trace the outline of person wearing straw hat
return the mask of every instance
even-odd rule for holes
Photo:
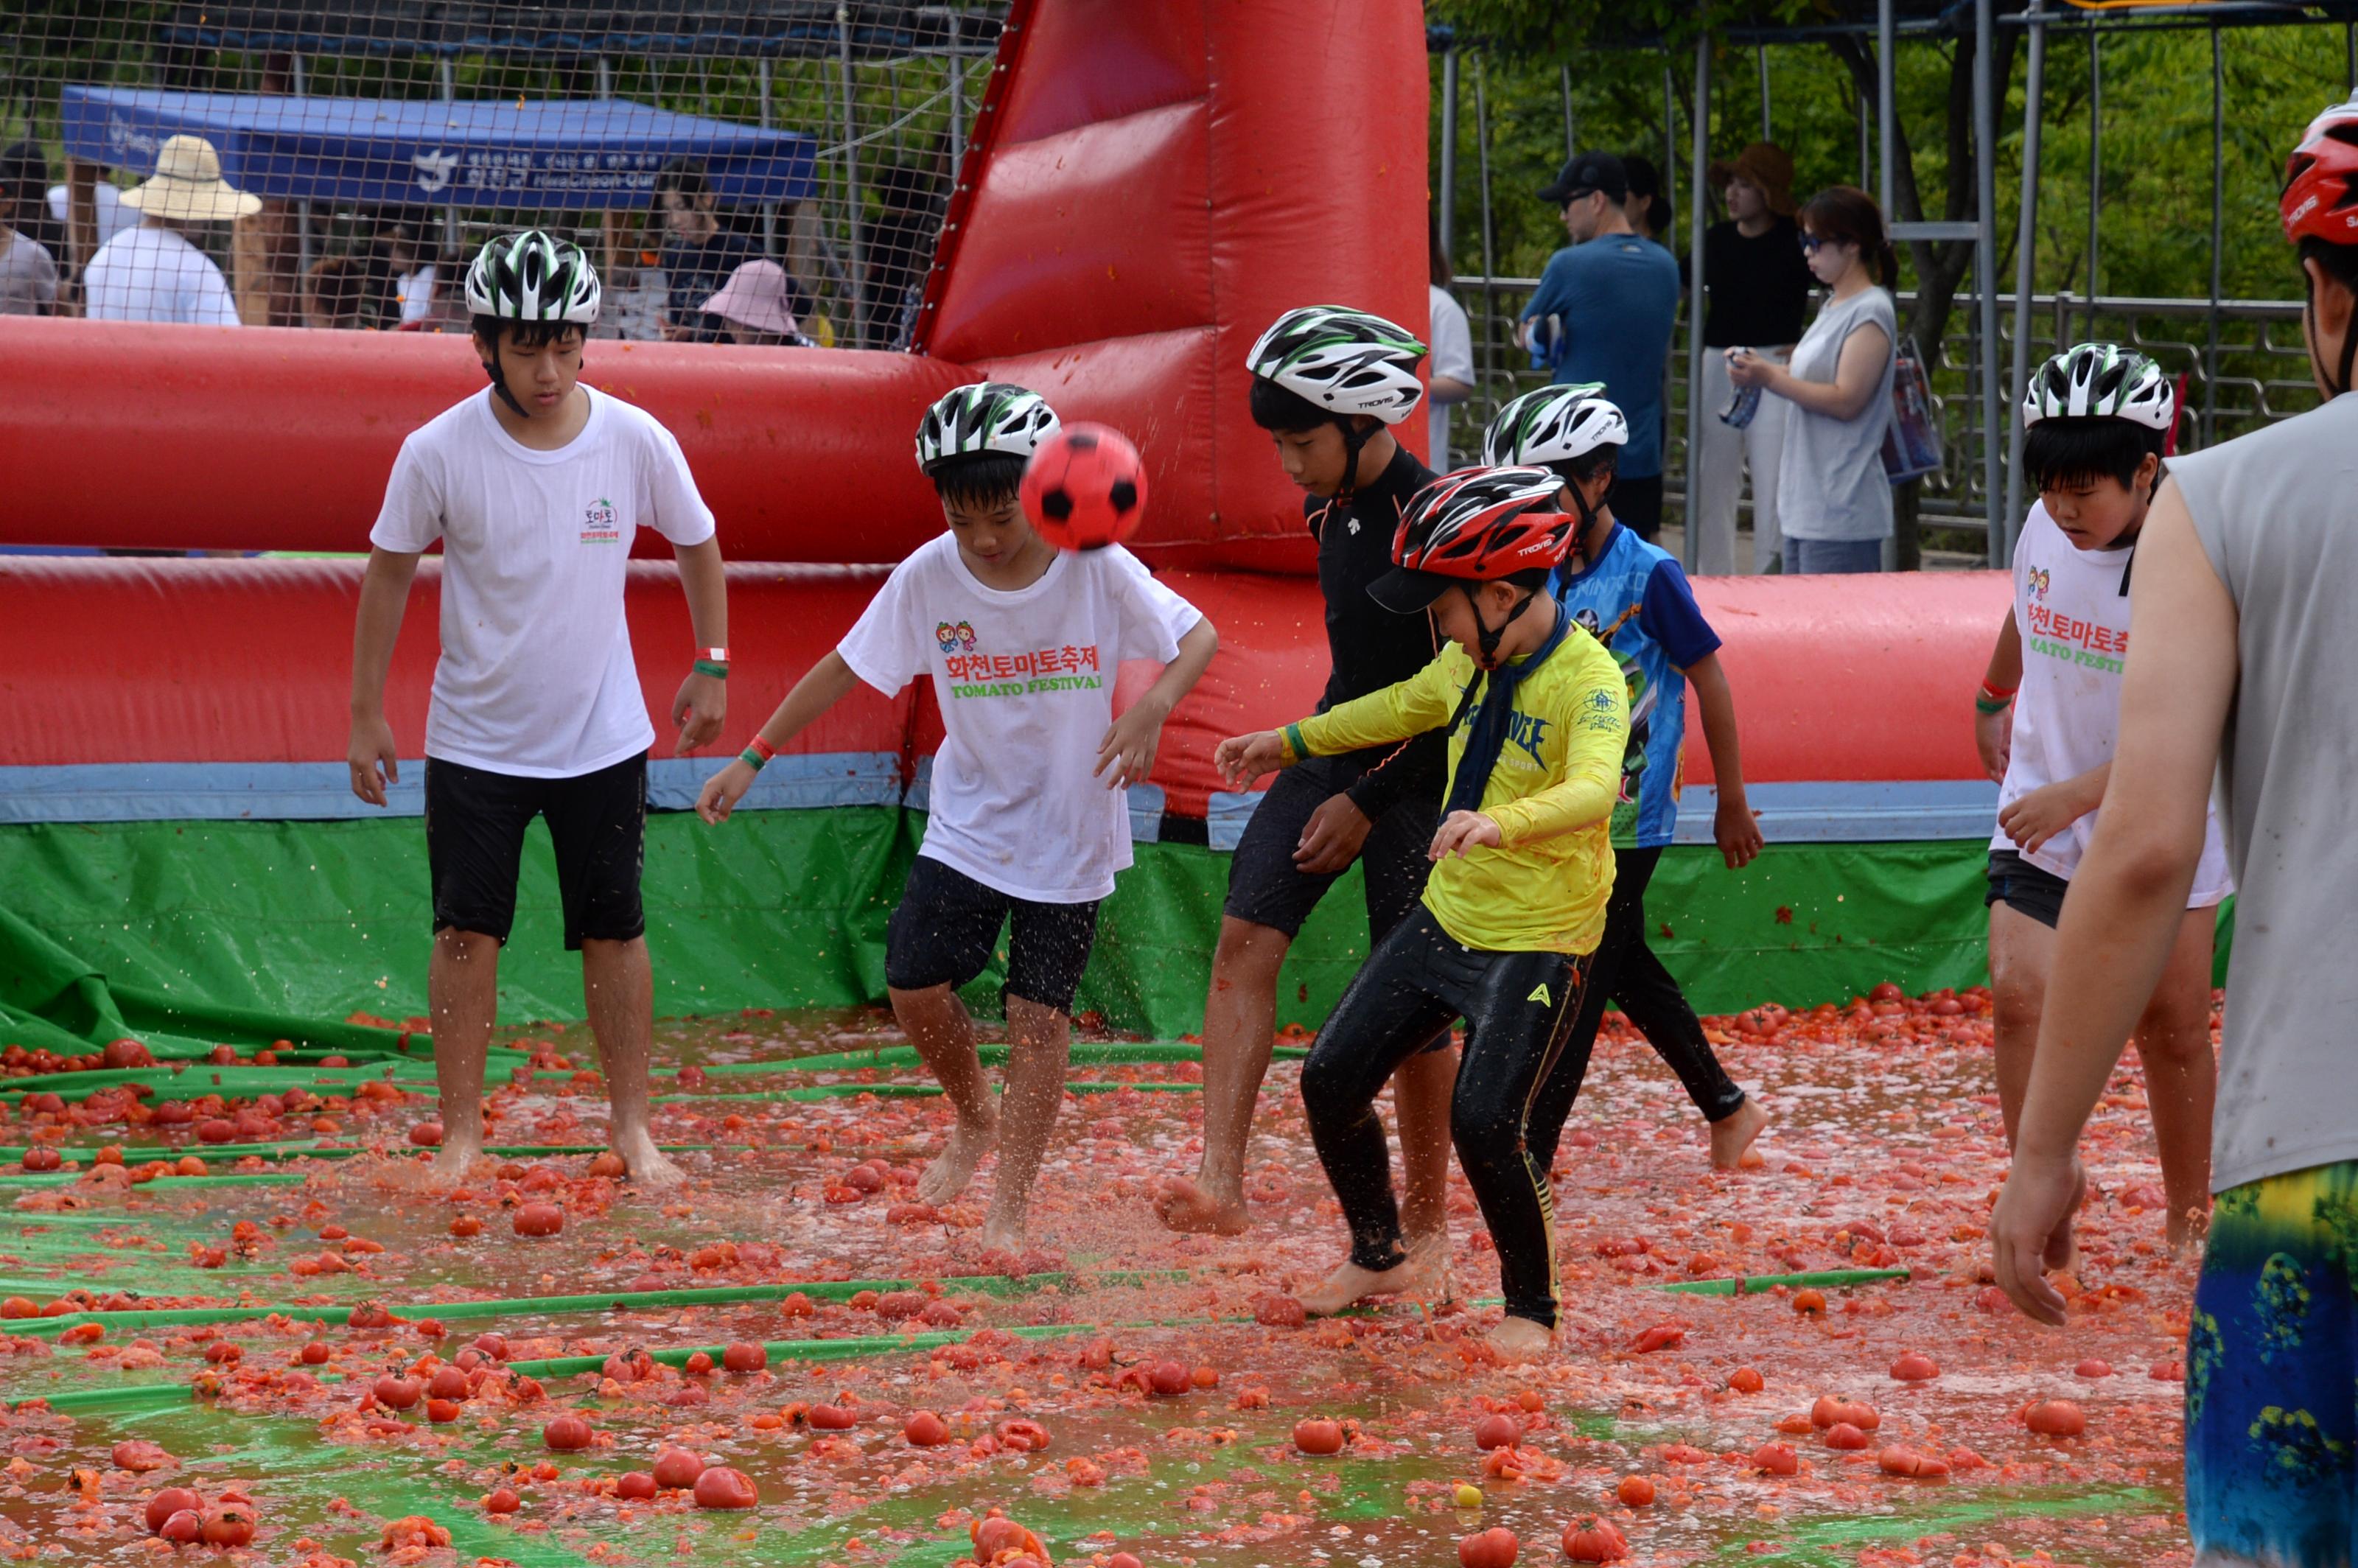
[[[758,259],[741,264],[719,290],[706,298],[698,309],[721,319],[730,341],[740,345],[810,346],[810,340],[800,332],[791,303],[793,284],[784,266],[773,260]]]
[[[1779,475],[1789,404],[1777,398],[1758,398],[1747,424],[1723,419],[1735,398],[1726,353],[1740,347],[1783,364],[1801,334],[1812,280],[1796,226],[1790,156],[1772,142],[1749,144],[1732,162],[1714,162],[1707,172],[1710,185],[1723,193],[1728,220],[1706,228],[1704,239],[1705,309],[1702,390],[1704,412],[1699,446],[1696,566],[1699,576],[1773,570],[1781,552],[1778,506]],[[1753,491],[1754,560],[1743,568],[1735,558],[1737,499],[1748,467]]]
[[[190,224],[224,222],[259,211],[261,199],[237,190],[223,178],[218,153],[209,139],[182,134],[167,139],[157,151],[156,173],[121,199],[141,213],[141,222],[113,236],[92,257],[82,275],[86,315],[92,319],[200,324],[234,327],[242,324],[233,296],[219,269],[186,234]]]

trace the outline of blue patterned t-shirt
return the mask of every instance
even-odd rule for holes
[[[1568,558],[1551,581],[1551,589],[1580,625],[1602,641],[1621,666],[1628,692],[1629,738],[1611,832],[1617,848],[1654,848],[1671,843],[1677,817],[1684,717],[1684,669],[1716,651],[1721,642],[1704,618],[1680,566],[1669,554],[1617,523],[1596,561],[1580,569],[1577,555]]]

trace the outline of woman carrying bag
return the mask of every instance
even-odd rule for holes
[[[1777,486],[1785,570],[1789,573],[1857,573],[1881,570],[1883,544],[1894,532],[1891,492],[1881,453],[1891,414],[1898,322],[1891,288],[1898,268],[1878,205],[1855,187],[1835,186],[1820,192],[1801,210],[1801,243],[1812,274],[1831,293],[1794,350],[1789,366],[1738,350],[1728,356],[1729,379],[1737,386],[1758,386],[1791,403]]]

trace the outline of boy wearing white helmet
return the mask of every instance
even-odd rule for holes
[[[1564,510],[1578,519],[1577,532],[1550,587],[1575,621],[1615,655],[1628,688],[1629,735],[1612,824],[1617,869],[1592,978],[1565,1050],[1534,1103],[1531,1125],[1536,1155],[1551,1163],[1610,996],[1673,1071],[1711,1128],[1711,1161],[1718,1169],[1734,1169],[1768,1117],[1724,1071],[1682,990],[1650,946],[1645,893],[1677,823],[1687,686],[1692,684],[1713,765],[1717,800],[1714,837],[1728,868],[1740,869],[1760,851],[1762,838],[1746,795],[1732,691],[1716,654],[1721,642],[1704,617],[1676,559],[1617,520],[1608,500],[1629,427],[1601,384],[1549,385],[1503,406],[1485,435],[1487,462],[1545,467],[1562,481]]]
[[[647,1125],[653,982],[640,892],[649,746],[654,742],[624,614],[625,565],[636,529],[653,526],[674,546],[697,643],[671,711],[683,754],[718,736],[726,712],[726,582],[713,523],[675,438],[643,410],[579,383],[583,346],[602,297],[594,267],[578,246],[535,231],[492,239],[474,260],[464,283],[477,351],[491,384],[413,432],[403,442],[375,526],[357,614],[349,764],[355,795],[380,807],[398,777],[397,741],[383,708],[388,668],[420,554],[442,543],[440,648],[426,730],[424,798],[435,935],[427,980],[444,1136],[433,1175],[452,1184],[482,1152],[481,1079],[497,1004],[497,958],[512,930],[523,838],[533,816],[546,816],[555,850],[566,946],[581,953],[588,1010],[613,1110],[609,1140],[634,1180],[668,1185],[681,1173],[655,1147]]]
[[[1027,461],[1060,424],[1037,393],[1004,383],[957,387],[927,410],[916,437],[916,461],[938,490],[947,529],[899,564],[849,633],[800,679],[740,758],[707,782],[696,807],[709,824],[724,823],[769,759],[862,682],[892,697],[920,676],[932,676],[946,734],[933,763],[925,834],[888,928],[885,976],[896,1019],[945,1090],[957,1122],[917,1187],[925,1204],[958,1198],[994,1144],[1001,1157],[980,1245],[1010,1267],[1023,1246],[1031,1190],[1062,1104],[1073,1002],[1094,941],[1098,907],[1132,860],[1125,785],[1145,781],[1165,719],[1206,668],[1218,643],[1213,624],[1118,544],[1078,552],[1055,549],[1031,527],[1017,495]],[[1008,1050],[1003,1097],[991,1094],[959,988],[976,979],[1002,950]],[[1117,719],[1111,710],[1115,670],[1123,659],[1152,659],[1164,666],[1160,678]]]
[[[1271,1059],[1281,967],[1304,920],[1356,859],[1361,867],[1371,944],[1412,912],[1422,891],[1446,765],[1444,740],[1436,734],[1314,761],[1281,775],[1260,797],[1230,860],[1228,887],[1206,1007],[1205,1146],[1195,1178],[1172,1177],[1156,1200],[1162,1219],[1176,1230],[1232,1234],[1246,1229],[1245,1159],[1259,1090]],[[1392,433],[1423,395],[1417,372],[1426,346],[1390,320],[1346,307],[1320,306],[1285,311],[1248,353],[1251,417],[1271,435],[1285,473],[1304,492],[1304,518],[1315,543],[1331,666],[1320,710],[1387,687],[1423,668],[1439,646],[1429,616],[1390,616],[1367,597],[1368,585],[1391,568],[1390,547],[1407,503],[1434,476]],[[1444,1045],[1401,1069],[1399,1100],[1406,1182],[1405,1227],[1414,1254],[1446,1263],[1447,1108],[1457,1053]]]
[[[2111,772],[2130,627],[2129,584],[2147,509],[2164,473],[2162,454],[2175,416],[2174,385],[2152,359],[2109,343],[2089,342],[2053,356],[2037,369],[2023,403],[2025,467],[2039,488],[2016,547],[2013,603],[2000,630],[1976,703],[1976,738],[1986,770],[2002,785],[1987,872],[1996,1086],[2009,1142],[2017,1133],[2028,1087],[2064,894],[2092,838]],[[2209,1024],[2216,909],[2233,889],[2220,825],[2213,811],[2174,946],[2136,1030],[2168,1202],[2167,1241],[2175,1251],[2197,1234],[2208,1203],[2210,1126],[2217,1082]]]

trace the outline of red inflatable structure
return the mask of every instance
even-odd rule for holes
[[[1299,501],[1247,414],[1242,356],[1282,308],[1336,300],[1423,326],[1427,61],[1414,0],[1014,0],[908,354],[593,342],[588,379],[647,408],[676,433],[717,514],[732,571],[733,741],[851,622],[876,579],[820,563],[892,563],[941,527],[938,506],[910,458],[922,408],[950,385],[990,375],[1039,387],[1067,418],[1097,418],[1131,433],[1149,462],[1151,504],[1136,547],[1220,626],[1224,652],[1174,723],[1156,772],[1172,811],[1200,815],[1219,785],[1208,769],[1212,739],[1305,712],[1325,678],[1323,622]],[[9,476],[0,543],[332,551],[362,549],[401,437],[482,382],[464,339],[265,330],[227,330],[0,318],[0,470]],[[151,762],[341,763],[357,562],[0,558],[0,769]],[[2006,596],[2000,578],[1715,580],[1700,586],[1742,701],[1748,775],[1758,781],[1957,781],[1980,775],[1965,724],[1893,722],[1892,716],[1951,712],[1979,670]],[[691,643],[673,568],[653,561],[633,568],[629,613],[658,731]],[[802,739],[807,752],[922,755],[939,733],[928,690],[890,703],[864,693]],[[392,719],[406,744],[421,736],[437,612],[432,571],[421,574],[392,679]],[[1709,778],[1691,730],[1689,779]]]
[[[1130,432],[1150,461],[1150,511],[1137,546],[1148,557],[1306,571],[1298,499],[1248,417],[1242,361],[1250,341],[1283,308],[1332,297],[1423,327],[1427,76],[1421,7],[1411,0],[1200,0],[1145,6],[1108,0],[1015,0],[929,282],[914,354],[597,341],[586,353],[587,380],[647,408],[679,437],[734,560],[892,563],[939,529],[939,510],[910,458],[920,413],[948,386],[992,374],[1038,387],[1067,418],[1095,418]],[[300,550],[362,550],[402,436],[483,382],[463,338],[113,324],[0,319],[8,388],[0,397],[0,470],[12,476],[0,543]]]

